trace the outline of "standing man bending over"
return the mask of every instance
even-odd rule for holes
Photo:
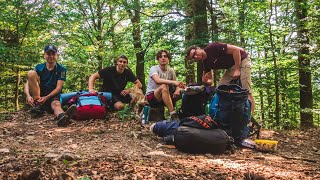
[[[224,84],[228,84],[232,79],[236,80],[236,79],[240,78],[242,87],[248,90],[249,92],[248,98],[252,104],[251,112],[253,117],[254,113],[254,107],[255,105],[251,87],[251,60],[248,55],[248,54],[243,48],[228,44],[217,42],[215,42],[208,45],[203,49],[199,47],[195,46],[191,46],[187,51],[187,55],[189,59],[194,59],[199,61],[203,61],[203,70],[204,68],[202,79],[203,83],[210,85],[213,83],[211,69],[226,69],[226,70],[219,82],[219,85]]]
[[[58,126],[65,126],[70,123],[69,119],[73,117],[77,110],[76,106],[70,106],[66,112],[64,112],[61,106],[60,100],[60,96],[64,83],[66,80],[66,69],[62,64],[57,63],[57,59],[58,55],[56,46],[49,45],[44,48],[44,57],[46,60],[46,62],[41,64],[36,65],[36,67],[28,72],[27,79],[24,89],[27,99],[27,103],[32,106],[31,113],[42,114],[44,110],[54,113],[58,120]],[[32,95],[31,97],[30,90]]]
[[[127,84],[127,82],[133,82],[137,87],[141,89],[142,88],[142,84],[141,83],[135,76],[131,70],[127,68],[128,66],[128,59],[126,56],[122,55],[115,62],[116,66],[107,67],[95,73],[90,76],[88,85],[89,87],[89,92],[92,93],[96,93],[96,90],[94,90],[94,84],[95,80],[101,78],[103,79],[103,83],[102,87],[101,92],[111,92],[112,94],[111,107],[112,107],[116,110],[121,110],[123,109],[125,105],[124,103],[129,103],[132,99],[130,95],[129,96],[130,90],[126,89],[125,88]]]
[[[171,68],[170,68],[168,64],[171,59],[171,54],[166,50],[159,50],[156,56],[159,64],[151,67],[148,78],[148,84],[146,93],[146,97],[151,107],[156,107],[163,104],[167,107],[170,114],[170,118],[175,119],[179,117],[175,110],[172,102],[178,100],[180,97],[180,88],[184,88],[186,86],[181,82],[177,81],[175,71]],[[169,90],[169,85],[175,86],[176,88],[172,96],[170,95]]]

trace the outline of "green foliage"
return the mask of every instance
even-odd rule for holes
[[[137,65],[137,53],[144,52],[144,69],[142,73],[147,77],[150,67],[158,63],[155,57],[158,50],[165,49],[169,50],[173,56],[170,66],[174,68],[179,81],[185,81],[186,71],[184,64],[185,43],[186,35],[192,26],[192,18],[185,16],[186,1],[180,0],[168,0],[152,1],[148,0],[128,1],[65,0],[53,1],[46,0],[34,1],[25,1],[21,0],[7,1],[0,0],[0,70],[2,75],[0,79],[0,112],[13,111],[19,109],[14,105],[17,97],[21,108],[24,103],[23,87],[26,80],[26,72],[31,69],[37,64],[44,61],[42,51],[45,45],[52,43],[58,46],[60,54],[58,61],[67,67],[67,80],[64,87],[64,92],[72,92],[88,88],[88,77],[103,67],[113,65],[114,59],[123,54],[129,57],[129,66],[135,73]],[[212,12],[216,20],[212,18],[208,16],[209,31],[213,28],[210,23],[215,20],[218,27],[218,33],[209,38],[243,47],[250,55],[252,59],[252,73],[253,91],[256,103],[256,110],[255,117],[263,123],[264,127],[271,128],[290,128],[299,126],[300,110],[300,98],[299,70],[297,58],[297,49],[299,45],[297,39],[297,20],[293,1],[286,0],[280,1],[224,1],[213,1]],[[308,30],[311,66],[314,109],[310,111],[316,116],[314,123],[320,125],[320,120],[316,110],[320,108],[320,68],[319,62],[320,53],[319,49],[320,39],[320,14],[318,1],[307,1],[308,17],[304,21]],[[276,98],[275,89],[276,81],[279,86],[280,124],[276,123],[275,116]],[[125,120],[134,118],[132,110],[127,107],[119,113],[119,118]],[[134,47],[133,31],[140,27],[140,40],[141,48]],[[132,23],[134,12],[139,12],[140,20],[136,25]],[[21,82],[16,89],[16,84],[19,80],[17,72],[19,72]],[[96,82],[97,90],[101,82]],[[19,95],[15,97],[17,90]],[[207,7],[211,6],[210,2]]]
[[[132,107],[128,105],[126,105],[124,109],[120,111],[117,112],[117,118],[121,121],[129,121],[136,118],[135,115],[135,114]]]

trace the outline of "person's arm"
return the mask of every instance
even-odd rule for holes
[[[158,74],[155,74],[150,77],[158,84],[161,84],[174,85],[181,88],[184,88],[185,86],[183,83],[175,80],[171,80],[163,79],[158,76]]]
[[[240,69],[241,57],[240,50],[244,50],[242,48],[232,45],[227,44],[227,54],[231,54],[233,57],[235,64],[235,71],[233,77],[235,79],[239,78],[240,76]]]
[[[90,94],[91,93],[96,93],[97,92],[94,88],[94,86],[95,80],[100,78],[100,76],[98,72],[97,72],[93,74],[89,77],[88,87],[89,89]]]
[[[27,79],[25,86],[24,87],[24,92],[26,96],[27,103],[32,106],[35,106],[33,97],[30,95],[30,91],[28,81]]]
[[[213,84],[213,80],[212,77],[213,79],[212,72],[211,70],[208,72],[203,71],[202,80],[203,83],[210,86]]]
[[[138,78],[134,83],[135,86],[140,89],[142,88],[142,84]]]
[[[125,89],[120,92],[120,95],[125,96],[128,94],[130,94],[132,90],[132,88],[128,89]],[[140,89],[142,88],[142,84],[138,78],[137,80],[133,82],[135,87],[138,87],[136,88]]]
[[[40,104],[43,104],[49,99],[60,93],[64,84],[64,81],[62,80],[58,80],[57,83],[56,87],[52,92],[45,96],[40,98],[38,101]]]

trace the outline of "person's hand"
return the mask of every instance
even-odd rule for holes
[[[183,89],[186,87],[184,83],[177,81],[176,82],[175,80],[174,85],[180,88],[184,88]]]
[[[32,106],[35,106],[33,97],[29,96],[28,95],[27,99],[26,99],[28,104]]]
[[[212,77],[211,72],[207,72],[206,74],[202,76],[202,83],[203,81],[206,85],[207,84],[211,85],[212,83]]]
[[[174,93],[172,98],[174,99],[178,99],[180,96],[180,90],[178,87]]]
[[[125,96],[131,92],[128,90],[122,90],[120,94],[120,95]]]
[[[235,69],[233,76],[234,81],[235,80],[239,78],[240,76],[240,69]]]
[[[38,99],[38,102],[41,106],[42,105],[50,98],[47,96],[43,96],[45,97],[40,97],[40,99]]]
[[[93,89],[89,89],[89,93],[96,94],[97,94],[97,91]]]

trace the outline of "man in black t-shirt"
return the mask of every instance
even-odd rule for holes
[[[116,65],[114,66],[104,68],[95,73],[90,76],[88,85],[89,87],[89,91],[90,93],[94,93],[98,92],[94,89],[94,84],[95,80],[101,78],[103,79],[103,83],[102,87],[100,91],[103,92],[111,92],[112,94],[111,107],[112,107],[116,110],[120,110],[124,108],[124,103],[130,103],[131,99],[132,99],[129,94],[131,90],[125,89],[127,82],[133,82],[137,87],[141,89],[142,88],[142,84],[141,83],[135,76],[131,70],[127,68],[128,64],[128,59],[126,56],[122,55],[115,61]]]

